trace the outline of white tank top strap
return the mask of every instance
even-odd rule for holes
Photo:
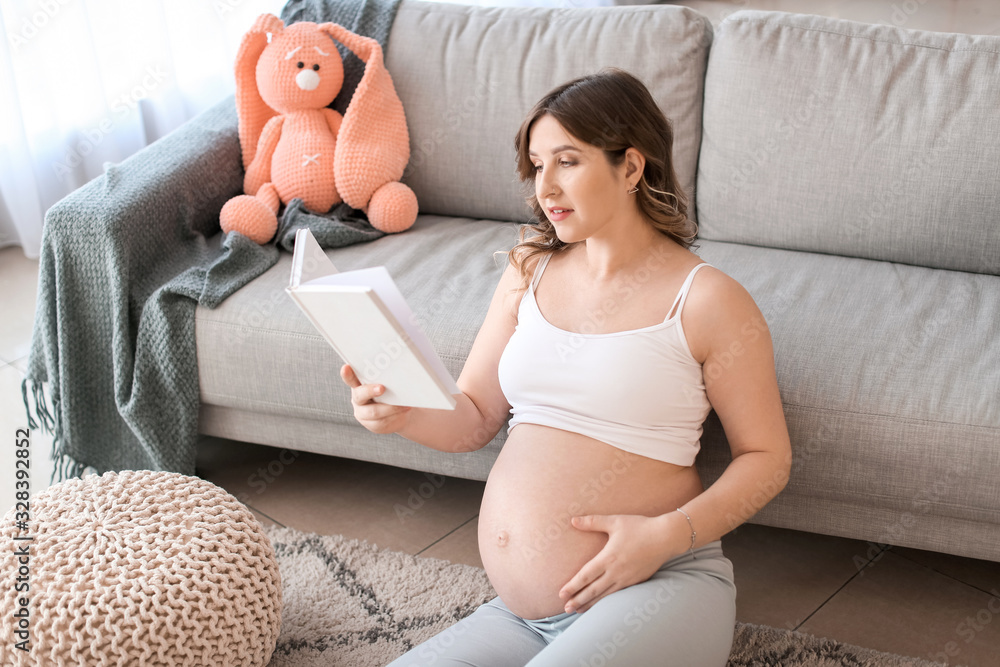
[[[691,270],[676,297],[674,303],[668,312],[665,322],[669,321],[674,317],[679,317],[681,311],[685,302],[695,275],[697,271],[703,267],[710,266],[708,263],[700,263]],[[676,313],[673,311],[676,306]]]
[[[535,269],[533,278],[530,287],[533,294],[545,268],[553,253],[550,252],[544,255],[537,263]]]

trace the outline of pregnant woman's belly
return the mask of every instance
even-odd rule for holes
[[[632,454],[580,434],[532,424],[519,424],[512,430],[490,474],[484,494],[479,521],[479,548],[488,577],[502,600],[515,613],[526,619],[537,619],[562,613],[564,605],[557,593],[579,569],[602,549],[608,538],[605,533],[579,531],[569,523],[572,516],[586,514],[635,514],[654,516],[674,510],[704,490],[695,468],[687,468]]]

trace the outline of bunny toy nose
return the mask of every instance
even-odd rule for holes
[[[311,69],[304,69],[297,74],[296,79],[296,83],[301,89],[309,91],[313,90],[320,84],[320,77],[318,73]]]

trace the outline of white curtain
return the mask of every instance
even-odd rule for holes
[[[234,92],[233,66],[240,39],[261,12],[279,13],[284,0],[0,0],[0,247],[19,244],[30,259],[38,256],[45,210],[68,193],[102,173],[105,163],[117,163]]]

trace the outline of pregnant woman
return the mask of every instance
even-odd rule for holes
[[[395,433],[439,451],[466,451],[486,446],[512,414],[507,439],[488,477],[479,518],[479,547],[484,566],[498,596],[461,621],[393,662],[392,666],[561,667],[616,665],[723,666],[729,657],[735,624],[735,589],[731,562],[722,553],[720,537],[747,519],[785,487],[791,462],[790,442],[777,389],[770,332],[753,299],[741,285],[690,251],[696,232],[671,163],[672,128],[643,83],[623,70],[607,69],[556,87],[533,108],[515,139],[520,177],[535,182],[531,203],[539,224],[524,226],[457,384],[462,391],[455,411],[406,408],[375,403],[383,387],[361,384],[348,365],[340,373],[352,390],[355,419],[374,433]],[[732,460],[722,476],[705,491],[695,465],[704,419],[714,408],[731,446]]]

